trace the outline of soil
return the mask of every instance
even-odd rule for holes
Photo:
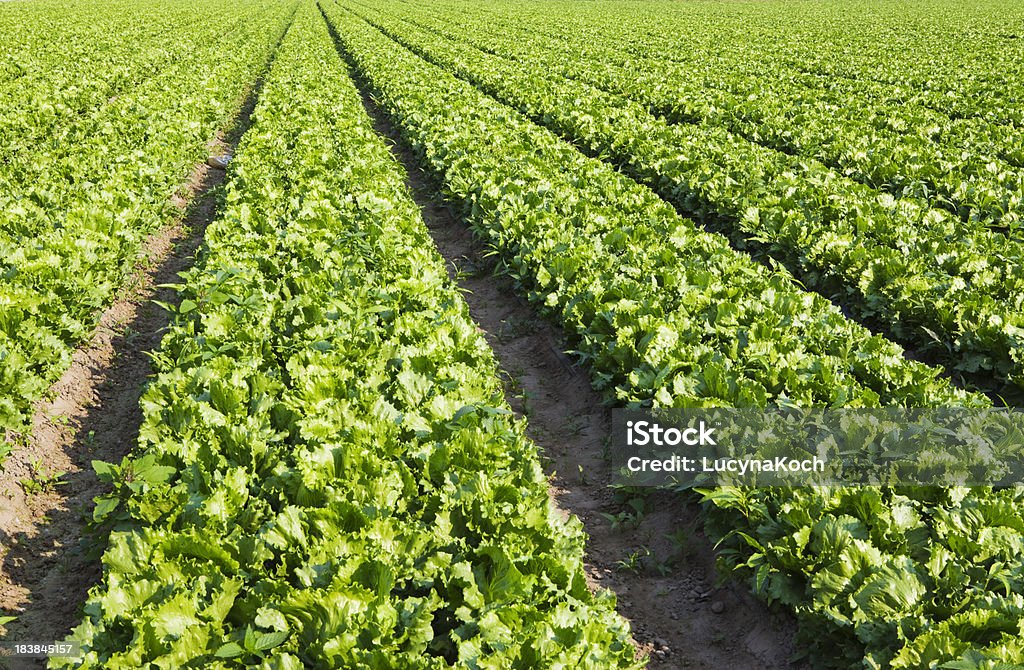
[[[649,656],[649,668],[765,669],[791,667],[795,623],[780,613],[773,613],[740,585],[717,586],[714,551],[701,532],[696,509],[669,492],[625,497],[609,487],[613,472],[605,456],[605,445],[611,433],[611,412],[591,386],[588,376],[563,351],[561,334],[515,293],[511,281],[492,276],[492,266],[482,261],[482,250],[464,225],[438,204],[418,198],[432,236],[464,293],[472,316],[493,348],[506,378],[506,395],[514,410],[527,419],[527,433],[540,449],[550,481],[550,492],[555,505],[567,517],[572,513],[582,521],[589,539],[585,559],[590,587],[611,589],[618,597],[618,611],[631,622],[638,651]],[[411,176],[410,186],[420,180]]]
[[[762,670],[804,667],[793,662],[796,623],[787,613],[771,610],[741,585],[719,583],[712,544],[702,535],[697,508],[671,493],[659,492],[626,498],[611,488],[612,470],[604,455],[611,428],[611,411],[591,385],[588,375],[565,354],[564,334],[515,293],[511,280],[494,274],[494,264],[464,222],[437,195],[436,181],[417,167],[415,158],[384,114],[364,89],[363,102],[379,133],[391,139],[392,153],[407,170],[407,185],[453,278],[462,290],[471,313],[495,353],[506,380],[506,397],[516,412],[527,419],[527,434],[539,447],[549,477],[551,498],[563,516],[576,515],[582,522],[589,540],[584,561],[592,589],[608,589],[616,593],[619,613],[631,622],[638,657],[647,656],[649,669]]]
[[[151,374],[149,353],[157,349],[171,315],[153,302],[178,303],[176,291],[163,285],[179,282],[179,274],[194,264],[207,228],[218,212],[226,173],[217,157],[230,158],[248,127],[264,81],[298,9],[296,5],[255,81],[243,97],[230,127],[207,143],[208,159],[197,165],[171,202],[180,212],[171,225],[151,236],[144,245],[137,268],[121,290],[121,297],[102,314],[92,340],[75,351],[71,367],[51,389],[47,400],[37,403],[31,435],[15,440],[15,448],[0,468],[0,615],[16,615],[17,619],[0,628],[0,641],[49,642],[64,639],[78,620],[89,588],[101,580],[100,558],[107,539],[89,529],[95,497],[110,490],[96,478],[91,461],[120,462],[135,446],[142,419],[139,401]],[[6,667],[45,667],[45,661],[6,661]]]
[[[143,416],[138,402],[152,372],[148,354],[158,348],[171,314],[153,302],[177,303],[175,291],[159,285],[180,282],[178,274],[193,265],[206,228],[216,215],[226,171],[209,167],[206,161],[196,166],[172,202],[179,213],[173,223],[146,239],[137,267],[122,288],[119,299],[104,311],[91,340],[74,352],[71,368],[51,387],[48,398],[37,403],[31,434],[13,438],[14,449],[0,468],[0,613],[18,617],[6,625],[5,641],[50,642],[63,639],[80,618],[80,609],[89,588],[101,580],[100,556],[107,540],[87,530],[95,499],[110,489],[97,479],[91,461],[119,462],[134,448]],[[245,99],[230,131],[220,134],[208,144],[209,156],[229,155],[248,126],[259,88],[259,83]],[[10,667],[44,667],[44,661],[6,659]]]
[[[438,246],[505,372],[508,400],[528,420],[528,435],[539,445],[551,480],[551,497],[563,515],[575,514],[583,523],[589,539],[585,561],[591,588],[608,588],[617,595],[619,612],[631,621],[638,655],[649,657],[650,668],[791,668],[795,624],[784,615],[772,612],[741,587],[716,585],[713,550],[700,531],[695,509],[676,496],[660,493],[624,500],[609,487],[611,470],[602,453],[610,428],[610,411],[591,387],[587,375],[563,353],[562,334],[515,294],[511,281],[493,276],[493,267],[464,224],[435,198],[431,180],[416,168],[411,153],[395,145],[394,154],[408,168],[408,183]],[[104,313],[92,342],[76,351],[72,368],[53,386],[51,399],[38,404],[32,436],[9,456],[0,477],[0,610],[19,614],[7,627],[7,640],[48,641],[62,639],[74,624],[88,588],[99,581],[102,540],[85,533],[94,497],[106,491],[89,466],[92,460],[118,461],[134,446],[141,418],[138,401],[150,373],[147,353],[158,346],[169,316],[150,301],[172,301],[174,293],[157,285],[176,281],[176,274],[191,265],[206,226],[215,214],[224,172],[199,165],[179,199],[183,219],[149,239],[144,259],[121,299]],[[234,144],[247,125],[254,94],[234,135],[211,149],[217,153]],[[364,96],[381,133],[396,137],[382,113]]]

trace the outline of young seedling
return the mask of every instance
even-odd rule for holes
[[[456,275],[459,280],[477,278],[486,274],[486,269],[479,263],[467,256],[463,256],[454,262],[456,269]]]
[[[671,573],[672,569],[670,562],[658,560],[653,567],[653,568],[660,576],[664,577]],[[663,593],[658,595],[664,595]]]
[[[565,425],[570,435],[575,436],[581,435],[586,425],[586,421],[581,418],[576,418]]]
[[[56,486],[65,483],[58,480],[64,476],[65,472],[61,471],[43,475],[41,462],[35,459],[31,466],[32,473],[30,477],[24,478],[19,482],[24,492],[29,496],[51,490]]]
[[[633,516],[627,511],[623,510],[615,514],[605,513],[601,513],[601,516],[605,518],[611,525],[611,530],[616,531],[633,522]]]
[[[640,548],[628,554],[621,560],[617,561],[616,566],[621,571],[631,572],[635,574],[639,574],[643,567],[644,558],[651,556],[651,551],[645,546],[641,546]]]
[[[136,340],[141,334],[141,332],[130,326],[126,326],[123,332],[123,337],[125,342],[129,347],[133,346]]]
[[[51,422],[56,425],[65,426],[69,425],[71,419],[68,415],[64,414],[56,414],[49,417]]]
[[[676,558],[682,558],[690,555],[693,551],[695,547],[695,540],[697,532],[697,521],[691,521],[667,536],[675,551]]]

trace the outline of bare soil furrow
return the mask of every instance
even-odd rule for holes
[[[0,471],[0,615],[15,615],[2,638],[8,642],[50,642],[63,639],[77,622],[88,589],[101,578],[100,556],[107,540],[88,529],[95,497],[109,491],[90,466],[93,460],[118,462],[134,448],[142,418],[139,400],[152,371],[149,356],[158,347],[172,315],[155,302],[177,304],[176,290],[165,285],[179,282],[179,274],[194,264],[207,226],[218,212],[226,172],[203,163],[196,166],[172,203],[182,212],[174,222],[147,239],[135,270],[121,290],[120,297],[102,313],[92,339],[74,352],[72,365],[53,386],[48,398],[37,403],[31,434],[15,438],[14,448]],[[229,156],[248,127],[261,85],[258,81],[245,99],[231,129],[208,144],[209,156]],[[10,667],[44,667],[43,661],[5,660]]]
[[[352,76],[363,86],[365,106],[379,133],[391,139],[393,155],[406,167],[408,187],[453,278],[462,290],[472,315],[494,351],[505,376],[506,396],[516,412],[527,419],[529,437],[540,447],[550,481],[551,498],[563,516],[574,515],[582,521],[589,538],[585,560],[590,587],[611,589],[617,596],[619,613],[630,620],[638,652],[649,656],[649,668],[765,670],[797,667],[790,660],[794,654],[795,623],[788,615],[770,610],[742,585],[718,583],[713,548],[702,532],[697,508],[672,493],[626,494],[610,488],[612,474],[605,450],[611,430],[611,410],[591,386],[588,375],[568,357],[563,333],[516,293],[511,279],[495,273],[495,263],[467,226],[441,198],[436,179],[419,168],[414,153],[403,143],[397,130],[367,92],[356,71]]]

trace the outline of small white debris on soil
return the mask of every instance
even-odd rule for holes
[[[226,169],[232,157],[231,154],[223,154],[221,155],[211,155],[207,160],[207,165],[212,168],[222,170]]]

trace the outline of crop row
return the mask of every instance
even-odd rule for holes
[[[113,527],[101,585],[94,588],[74,636],[85,655],[57,665],[87,668],[189,667],[510,668],[636,668],[627,624],[614,613],[614,598],[588,590],[582,566],[583,532],[578,520],[563,521],[552,508],[536,451],[504,402],[492,354],[448,275],[385,142],[376,134],[314,3],[305,2],[285,37],[231,169],[225,212],[209,227],[202,265],[188,273],[176,321],[156,357],[159,374],[144,395],[140,451],[121,466],[97,466],[116,487],[96,508],[96,520]]]
[[[5,40],[4,62],[12,78],[0,80],[0,147],[5,164],[1,183],[9,189],[13,163],[30,162],[42,152],[48,155],[54,145],[63,145],[66,152],[74,149],[62,140],[66,126],[79,121],[82,116],[98,114],[117,97],[159,74],[172,63],[203,47],[203,40],[221,39],[235,31],[244,20],[229,3],[217,4],[199,0],[169,7],[139,2],[130,12],[112,12],[106,3],[77,3],[62,9],[60,22],[47,21],[53,9],[42,10],[39,2],[24,7],[5,5],[0,16],[0,32]],[[196,29],[196,25],[220,29],[213,33]]]
[[[607,158],[653,188],[680,210],[730,226],[737,245],[743,247],[749,237],[765,245],[771,254],[784,260],[800,281],[827,294],[838,294],[841,303],[862,319],[876,324],[988,385],[992,377],[1017,383],[1024,380],[1024,361],[1020,357],[1020,338],[1024,330],[1024,264],[1024,244],[987,231],[960,234],[960,222],[943,212],[880,194],[839,176],[823,166],[759,147],[718,128],[668,124],[635,102],[522,63],[516,63],[440,37],[372,10],[362,10],[391,36],[596,155]]]
[[[344,50],[424,165],[442,181],[444,195],[499,252],[506,269],[545,311],[563,324],[598,383],[623,402],[649,401],[659,406],[788,404],[849,406],[883,404],[938,406],[985,402],[950,388],[932,369],[904,360],[898,348],[846,320],[831,305],[732,250],[718,238],[698,230],[650,192],[475,89],[414,55],[342,6],[324,4]],[[725,565],[748,577],[759,592],[792,608],[801,619],[808,654],[830,666],[917,668],[957,659],[990,668],[995,659],[1024,661],[1017,630],[1023,618],[1021,536],[1024,525],[1019,492],[920,487],[915,489],[717,490],[704,495],[708,531],[721,545]]]
[[[729,62],[726,66],[717,61],[678,62],[635,56],[588,40],[588,35],[546,38],[528,30],[529,23],[488,27],[446,14],[434,20],[406,11],[427,28],[451,38],[462,39],[483,49],[635,99],[670,121],[721,126],[749,140],[784,152],[816,159],[852,179],[895,196],[909,198],[948,210],[971,224],[1015,231],[1023,225],[1024,201],[1024,136],[1011,128],[980,122],[967,126],[926,108],[871,98],[861,93],[806,85],[808,76],[765,76],[762,60]]]
[[[5,278],[0,288],[0,429],[21,430],[27,425],[32,404],[70,363],[72,348],[89,336],[98,316],[137,261],[144,236],[179,214],[171,203],[195,165],[205,158],[206,144],[234,118],[282,32],[293,5],[282,1],[231,3],[231,33],[223,35],[225,18],[215,11],[189,27],[194,40],[182,40],[193,47],[175,55],[173,62],[164,63],[153,77],[144,75],[151,63],[146,47],[139,47],[138,84],[57,126],[41,127],[48,140],[17,146],[0,166],[0,277]],[[116,15],[119,6],[110,4],[107,11]]]
[[[772,63],[772,68],[762,70],[763,77],[808,75],[834,90],[868,94],[877,99],[897,98],[914,107],[927,107],[954,119],[976,119],[1019,128],[1024,119],[1018,83],[1022,77],[1017,32],[1012,26],[1023,18],[1019,8],[992,0],[973,4],[970,8],[942,3],[941,11],[926,5],[911,7],[863,2],[813,6],[794,13],[784,2],[745,7],[681,6],[667,2],[649,3],[642,12],[628,3],[611,3],[587,12],[571,11],[572,3],[553,2],[509,11],[509,6],[486,2],[431,4],[431,9],[479,18],[478,23],[514,23],[534,26],[539,31],[560,39],[586,38],[588,45],[614,44],[622,51],[640,59],[652,57],[683,63],[696,63],[706,58],[732,67]]]
[[[408,70],[391,67],[392,85],[367,72],[379,94],[397,96],[390,109],[415,148],[432,151],[426,158],[470,216],[497,217],[478,230],[497,246],[509,249],[511,269],[537,293],[536,299],[569,323],[584,342],[586,355],[622,372],[607,381],[628,393],[630,373],[641,376],[653,394],[623,400],[650,400],[656,393],[684,404],[710,398],[745,406],[760,406],[782,395],[797,403],[874,405],[880,400],[914,404],[924,399],[957,403],[974,396],[955,390],[931,368],[904,360],[900,348],[843,317],[839,310],[818,295],[802,290],[783,273],[773,272],[732,249],[721,237],[702,231],[649,190],[637,184],[461,81],[366,27],[391,57],[409,62]],[[432,87],[393,92],[401,75],[421,77],[440,77]],[[439,100],[458,96],[464,102],[442,116],[426,96],[432,89]],[[482,154],[484,140],[467,137],[475,123],[487,123],[491,149]],[[516,200],[520,203],[517,216],[499,215],[495,209]],[[471,151],[463,144],[472,140],[473,163],[460,163],[451,158]],[[708,379],[687,388],[689,375],[705,375]]]

